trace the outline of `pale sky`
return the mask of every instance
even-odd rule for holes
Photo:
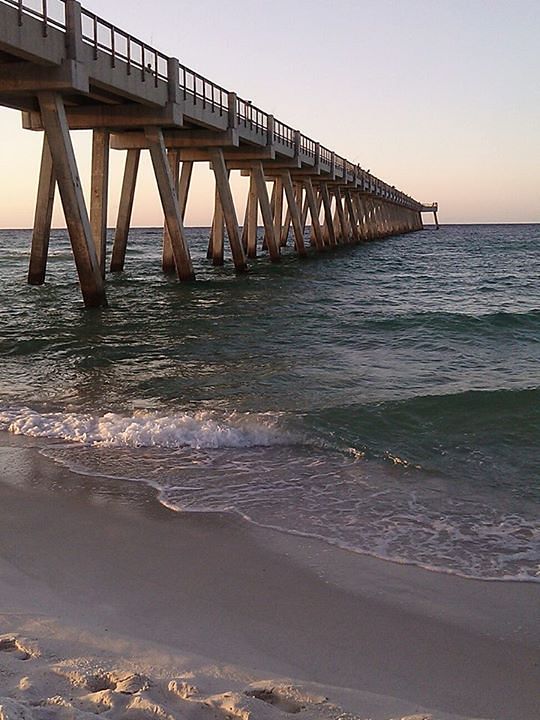
[[[84,6],[262,108],[422,202],[439,201],[441,222],[540,222],[540,0],[234,0],[153,0],[85,0]],[[32,223],[42,135],[22,130],[18,112],[0,107],[0,227],[30,227]],[[186,225],[209,225],[212,213],[213,179],[203,163],[197,169],[188,206]],[[133,225],[161,225],[162,215],[148,159],[143,164],[135,203]],[[124,153],[112,152],[109,224],[114,227]],[[83,184],[89,177],[90,135],[80,131],[74,135]],[[245,179],[233,178],[241,215],[246,186]],[[56,225],[64,225],[59,201],[53,218]]]

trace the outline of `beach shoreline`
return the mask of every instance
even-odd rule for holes
[[[25,438],[3,438],[0,452],[2,521],[0,528],[0,637],[39,647],[39,661],[24,649],[1,653],[0,695],[31,706],[39,693],[61,697],[79,713],[89,699],[68,701],[65,697],[66,668],[81,677],[81,667],[118,667],[154,678],[155,689],[181,680],[197,686],[199,697],[181,698],[177,693],[151,699],[152,688],[123,699],[178,705],[173,713],[201,712],[187,717],[208,717],[206,700],[223,710],[223,692],[235,695],[233,718],[244,701],[245,718],[272,717],[289,702],[304,705],[304,717],[339,718],[339,708],[375,720],[429,713],[435,718],[484,718],[532,720],[538,711],[536,693],[540,678],[540,634],[538,620],[539,584],[473,581],[363,556],[321,542],[260,529],[225,514],[176,513],[161,506],[153,490],[144,484],[77,476],[40,455]],[[24,662],[24,677],[32,677],[32,662],[37,676],[26,693],[20,686],[17,652],[31,655]],[[248,693],[261,682],[260,698]],[[50,680],[56,678],[60,689],[55,693]],[[116,707],[109,697],[111,718]]]

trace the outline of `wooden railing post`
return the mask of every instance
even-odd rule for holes
[[[294,134],[294,140],[295,158],[299,158],[301,149],[301,132],[297,129]]]
[[[274,142],[274,115],[268,115],[267,120],[267,146],[272,146]]]
[[[167,62],[168,72],[168,99],[170,103],[180,103],[179,64],[178,58],[170,57]]]
[[[84,51],[82,29],[82,23],[81,4],[76,0],[65,0],[66,43],[66,50],[68,59],[79,61],[84,60]]]
[[[237,96],[237,94],[233,92],[228,92],[228,129],[236,129],[238,126]]]

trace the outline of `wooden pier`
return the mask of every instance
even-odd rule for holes
[[[43,145],[28,278],[30,284],[44,283],[55,188],[59,190],[84,301],[89,307],[106,305],[106,228],[110,149],[126,151],[126,161],[109,271],[123,271],[141,150],[149,151],[164,213],[162,271],[176,274],[180,280],[192,280],[195,276],[184,228],[184,217],[194,162],[209,163],[215,178],[214,211],[207,256],[216,266],[224,263],[224,244],[227,237],[236,271],[245,272],[248,260],[264,250],[272,262],[279,262],[282,249],[290,240],[299,256],[307,254],[305,231],[310,228],[308,245],[320,253],[341,244],[361,242],[422,229],[421,212],[433,212],[437,227],[437,205],[425,206],[264,111],[88,11],[74,0],[0,0],[0,105],[22,110],[24,128],[43,132]],[[84,199],[70,132],[79,129],[93,130],[91,187],[89,209]],[[245,217],[240,225],[229,181],[230,171],[237,170],[250,181]],[[257,245],[257,225],[260,211],[264,228],[262,248]]]

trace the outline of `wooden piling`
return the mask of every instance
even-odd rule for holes
[[[245,272],[247,268],[246,258],[240,237],[238,221],[235,208],[229,181],[229,175],[226,166],[222,148],[210,148],[209,153],[219,194],[234,264],[237,272]]]
[[[295,242],[295,247],[298,254],[302,256],[306,256],[306,251],[304,241],[304,230],[295,192],[293,186],[290,172],[287,171],[283,173],[282,181],[286,196],[288,205],[288,215],[293,226]]]
[[[317,201],[312,183],[311,178],[307,177],[304,181],[304,185],[306,194],[306,198],[309,209],[311,219],[312,237],[318,251],[324,250],[325,246],[319,219],[320,206]]]
[[[163,210],[170,237],[177,274],[179,279],[185,281],[192,281],[195,277],[184,229],[178,200],[177,193],[167,158],[162,130],[157,127],[145,127],[145,136],[148,144]]]
[[[127,154],[120,199],[110,268],[111,272],[122,272],[124,268],[128,237],[132,213],[140,156],[140,149],[128,149]]]
[[[109,177],[109,141],[110,135],[109,131],[101,129],[93,130],[92,149],[91,190],[90,215],[90,221],[95,248],[101,274],[105,279],[106,248],[107,240],[108,181]]]
[[[90,224],[70,135],[63,98],[58,94],[51,92],[39,92],[38,97],[42,122],[46,133],[64,211],[65,218],[75,260],[84,302],[87,307],[99,307],[107,304],[103,280],[95,250]]]
[[[182,220],[184,222],[193,168],[193,161],[183,161],[180,168],[180,163],[179,152],[169,149],[168,154],[169,163],[174,183],[177,190],[178,201]],[[168,229],[166,222],[164,222],[164,227],[162,257],[162,269],[164,273],[174,273],[176,269],[174,261],[174,257]]]
[[[257,233],[258,211],[258,206],[257,191],[252,171],[250,174],[250,183],[247,207],[247,233],[246,237],[247,247],[247,254],[249,258],[256,258],[257,254]]]
[[[42,285],[45,280],[52,216],[56,183],[52,158],[46,134],[44,133],[37,199],[34,220],[28,278],[28,283],[32,285]]]
[[[320,190],[324,212],[325,222],[324,224],[327,241],[330,246],[335,246],[337,243],[334,228],[330,197],[327,184],[323,182],[320,185]]]
[[[171,274],[176,272],[172,245],[166,221],[164,221],[162,248],[162,271],[166,274]],[[178,196],[179,177],[180,169],[180,159],[179,152],[175,149],[167,149],[167,157],[172,177],[175,190]]]
[[[278,175],[274,180],[274,201],[272,209],[273,210],[274,226],[274,235],[280,247],[282,246],[281,241],[282,237],[283,203],[283,184],[282,177]]]
[[[261,161],[253,164],[252,172],[259,204],[261,212],[267,245],[270,258],[274,263],[280,260],[279,237],[276,237],[274,230],[274,222],[266,185],[263,167]]]
[[[214,211],[209,244],[207,256],[211,259],[214,266],[224,266],[224,232],[225,228],[224,221],[224,215],[219,191],[216,184],[214,196]]]
[[[352,234],[352,239],[355,243],[359,243],[361,241],[361,237],[358,225],[358,219],[353,200],[351,191],[347,189],[344,192],[344,196],[345,204],[349,218],[349,222]]]
[[[341,236],[341,241],[346,243],[350,243],[350,238],[349,229],[346,221],[345,214],[343,206],[343,199],[341,195],[340,188],[336,186],[334,193],[336,204],[336,208],[339,228]]]
[[[291,215],[290,208],[287,204],[287,208],[281,234],[280,247],[286,247],[288,243],[289,236],[292,220]]]

